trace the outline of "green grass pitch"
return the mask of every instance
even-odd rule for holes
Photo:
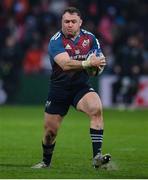
[[[112,156],[111,168],[107,170],[102,169],[98,170],[92,168],[91,163],[92,152],[89,134],[89,120],[85,114],[78,112],[71,108],[64,120],[58,134],[55,150],[53,157],[51,169],[41,169],[39,170],[30,168],[31,166],[40,161],[42,153],[41,148],[41,140],[43,133],[43,114],[44,108],[41,106],[1,106],[0,109],[0,178],[3,179],[9,178],[22,179],[48,179],[52,178],[78,179],[76,178],[85,179],[99,179],[108,178],[106,179],[115,178],[148,178],[148,111],[146,110],[125,111],[111,110],[104,110],[104,114],[105,128],[104,135],[103,152],[105,153],[109,152]]]

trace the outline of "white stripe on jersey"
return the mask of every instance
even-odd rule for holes
[[[87,31],[88,30],[81,29],[83,33],[93,35],[94,36],[91,32]]]
[[[96,39],[97,44],[99,50],[100,48],[100,44],[97,38]]]
[[[52,40],[56,40],[61,36],[61,32],[57,32],[51,39]]]

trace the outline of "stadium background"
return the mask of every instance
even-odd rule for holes
[[[47,52],[47,48],[50,37],[60,28],[60,17],[64,8],[68,6],[75,6],[79,8],[82,13],[84,21],[82,27],[94,33],[99,40],[103,51],[106,57],[107,57],[108,65],[103,75],[92,80],[94,86],[97,90],[100,86],[100,92],[105,106],[117,105],[123,103],[121,99],[120,102],[113,102],[112,97],[115,93],[113,92],[109,78],[113,79],[118,76],[116,66],[119,62],[119,57],[124,55],[124,64],[120,64],[122,69],[124,65],[131,72],[134,65],[140,68],[137,74],[137,79],[145,77],[141,84],[137,85],[142,97],[136,97],[136,105],[148,106],[148,99],[146,91],[148,87],[148,82],[147,78],[148,72],[148,36],[147,13],[148,5],[147,1],[143,0],[142,1],[134,0],[129,1],[125,0],[113,1],[114,0],[85,1],[85,7],[83,1],[71,0],[42,0],[2,0],[0,3],[0,81],[0,104],[10,103],[14,104],[17,103],[28,103],[35,104],[44,102],[46,97],[50,72],[51,68]],[[135,51],[140,51],[140,57],[138,56],[133,60],[129,53],[127,56],[125,51],[120,55],[119,56],[120,50],[124,51],[124,48],[129,46],[128,41],[132,36],[138,44],[135,47]],[[126,76],[127,72],[123,72],[122,76]],[[130,64],[130,61],[136,61]],[[132,78],[130,74],[128,79]],[[130,101],[129,104],[133,104]]]
[[[148,26],[147,20],[148,16],[148,0],[87,0],[83,1],[73,0],[1,0],[0,5],[0,113],[0,178],[104,178],[148,178],[147,170],[148,166],[147,153],[147,132],[148,124],[147,120],[148,114],[148,95],[147,91],[148,87]],[[42,127],[44,104],[47,94],[49,83],[49,79],[51,68],[47,52],[47,48],[50,37],[60,28],[60,17],[63,9],[68,6],[75,6],[80,9],[84,19],[83,28],[93,32],[99,40],[103,51],[107,59],[108,65],[104,72],[101,76],[90,79],[95,89],[100,92],[104,107],[110,108],[115,107],[114,109],[104,109],[105,125],[105,136],[103,150],[111,153],[113,157],[113,171],[105,172],[107,171],[95,172],[91,167],[91,162],[89,158],[91,154],[89,135],[87,131],[88,127],[88,122],[82,119],[87,119],[86,116],[71,109],[64,121],[57,140],[57,145],[53,167],[50,172],[46,171],[34,171],[30,169],[30,166],[40,159],[41,152],[40,145],[40,140],[42,136]],[[123,82],[118,93],[113,92],[113,83],[117,81],[119,77],[122,77]],[[134,87],[135,93],[125,95],[133,79],[137,82]],[[119,76],[118,70],[118,66],[129,71],[123,71],[122,76]],[[134,53],[130,55],[130,44],[131,40],[134,45]],[[81,143],[77,144],[77,139],[80,139]],[[123,56],[124,63],[120,62]],[[65,144],[69,144],[70,148],[66,147]],[[135,74],[131,75],[132,70]],[[71,131],[72,135],[68,138]]]

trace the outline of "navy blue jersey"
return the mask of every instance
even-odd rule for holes
[[[62,31],[57,32],[51,39],[49,43],[48,50],[49,55],[52,67],[51,82],[51,86],[54,87],[70,88],[75,86],[78,85],[87,84],[88,82],[89,77],[86,71],[84,70],[77,70],[63,71],[61,67],[55,62],[54,57],[59,54],[65,52],[69,54],[71,60],[85,60],[90,52],[95,51],[97,55],[98,55],[102,54],[98,40],[97,40],[93,34],[85,30],[81,29],[79,36],[74,40],[74,41],[69,38],[66,38],[62,32]]]

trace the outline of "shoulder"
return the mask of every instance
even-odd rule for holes
[[[88,35],[92,40],[94,44],[97,44],[98,48],[100,48],[100,44],[99,41],[94,34],[86,30],[82,29],[81,28],[82,33]]]
[[[50,41],[55,41],[59,39],[62,35],[61,31],[59,31],[51,37]]]
[[[54,47],[54,49],[62,47],[62,35],[61,31],[59,31],[54,35],[52,36],[50,40],[48,45],[48,49],[53,49]]]
[[[95,35],[89,31],[85,30],[86,29],[81,29],[81,32],[85,35],[87,35],[93,38],[95,38]]]
[[[62,32],[58,31],[60,32],[58,32],[53,36],[51,38],[48,45],[48,52],[50,55],[50,56],[54,57],[58,54],[64,52],[65,52],[65,51],[62,40]]]
[[[88,35],[92,40],[97,41],[97,43],[99,43],[98,40],[94,34],[89,31],[85,30],[86,29],[81,29],[81,31],[84,35]]]
[[[62,34],[59,30],[55,35],[52,36],[49,42],[49,44],[55,44],[59,42],[61,40]]]

